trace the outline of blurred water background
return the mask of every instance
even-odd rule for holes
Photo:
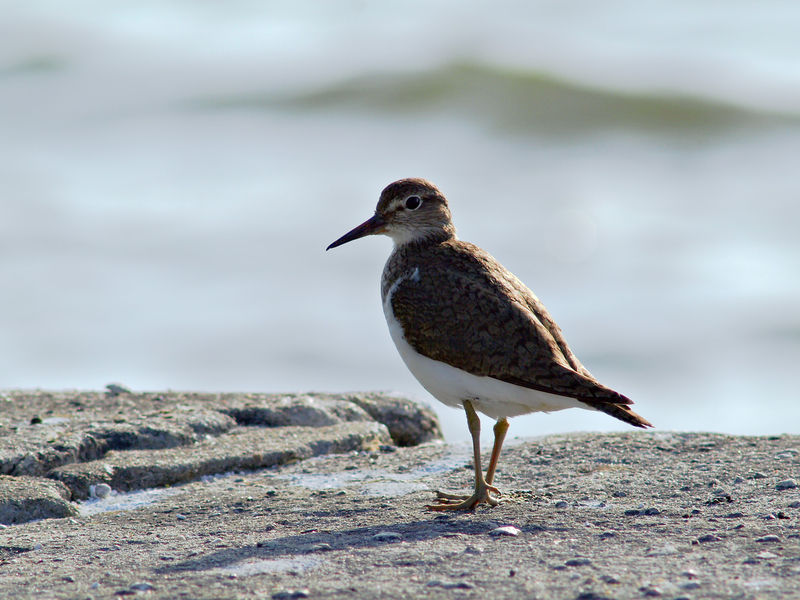
[[[637,400],[637,409],[660,428],[757,434],[800,433],[800,4],[792,0],[749,2],[738,0],[403,2],[108,1],[0,1],[0,387],[99,388],[114,380],[138,390],[302,391],[391,390],[435,405],[451,441],[468,438],[463,413],[436,404],[408,373],[389,339],[379,300],[379,274],[392,245],[388,238],[368,238],[327,253],[325,245],[371,215],[381,187],[403,176],[429,177],[448,195],[460,236],[486,248],[541,296],[578,355],[599,379]],[[515,418],[511,435],[627,427],[587,410]]]

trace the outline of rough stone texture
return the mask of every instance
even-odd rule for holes
[[[424,510],[437,489],[468,491],[472,478],[470,447],[436,442],[398,448],[388,445],[388,426],[397,444],[438,431],[426,412],[396,399],[369,394],[339,395],[131,394],[119,389],[112,393],[6,393],[0,409],[0,456],[11,471],[37,473],[67,481],[76,496],[86,496],[91,485],[110,484],[114,491],[80,504],[67,502],[68,489],[58,480],[24,476],[0,476],[0,519],[19,524],[0,527],[0,598],[110,598],[142,594],[151,599],[194,598],[456,598],[618,599],[649,598],[796,598],[800,583],[800,489],[790,483],[800,480],[800,436],[742,437],[698,433],[636,432],[621,434],[574,434],[507,442],[494,483],[504,491],[501,505],[464,514],[440,514]],[[45,518],[44,506],[65,511],[62,518]],[[404,432],[404,420],[418,421]]]
[[[569,434],[519,442],[511,439],[502,457],[495,482],[505,493],[501,505],[464,514],[436,514],[423,509],[433,498],[433,489],[466,490],[471,483],[470,447],[430,443],[415,447],[322,456],[269,469],[191,482],[150,496],[149,504],[136,503],[131,510],[92,512],[127,498],[114,492],[107,499],[83,504],[81,517],[27,523],[0,530],[0,584],[19,598],[112,598],[141,592],[151,599],[192,598],[438,598],[637,599],[648,597],[722,599],[796,599],[800,574],[800,489],[776,489],[777,483],[800,476],[800,436],[745,437],[657,432],[620,434]],[[501,527],[518,535],[493,535]]]
[[[410,403],[403,398],[378,394],[361,393],[363,394],[347,394],[342,397],[359,406],[369,414],[373,419],[386,425],[395,443],[399,446],[413,446],[426,442],[441,439],[441,432],[437,417],[431,409]]]
[[[228,402],[219,409],[235,418],[239,424],[271,427],[292,426],[307,426],[318,427],[353,421],[368,421],[373,419],[356,404],[337,397],[318,394],[313,395],[287,394],[279,396],[247,397]]]
[[[9,525],[29,521],[33,519],[44,519],[70,517],[78,514],[77,506],[69,502],[70,492],[68,488],[59,482],[29,477],[13,477],[5,475],[0,475],[0,524]]]
[[[45,476],[50,470],[63,465],[100,459],[109,451],[169,448],[194,444],[209,436],[219,436],[239,425],[268,427],[297,426],[317,427],[357,421],[377,421],[385,424],[398,445],[413,445],[442,437],[438,421],[430,409],[403,398],[373,394],[213,394],[174,392],[157,393],[7,391],[0,393],[0,474]]]
[[[206,475],[236,470],[263,468],[330,452],[341,452],[393,443],[380,421],[382,415],[395,430],[399,413],[408,421],[404,443],[416,443],[441,436],[438,423],[430,410],[403,398],[390,397],[381,405],[381,394],[211,394],[178,392],[134,393],[119,385],[109,385],[106,392],[80,392],[12,391],[0,392],[0,474],[58,479],[68,485],[75,499],[87,499],[92,485],[107,484],[118,490],[131,490],[145,487],[173,485]],[[19,498],[18,505],[28,507],[30,520],[48,512],[50,499],[42,497],[40,507],[27,496]],[[357,401],[363,397],[376,404],[394,409],[368,413]],[[25,520],[20,512],[15,519]]]
[[[384,425],[374,422],[354,422],[320,427],[284,427],[277,429],[240,429],[229,432],[224,436],[186,447],[161,450],[138,450],[108,453],[102,460],[68,465],[52,470],[48,476],[63,482],[71,491],[74,499],[87,499],[90,495],[90,485],[105,483],[115,490],[126,491],[154,487],[164,487],[186,482],[207,475],[271,467],[323,454],[363,450],[376,450],[383,444],[392,442]]]

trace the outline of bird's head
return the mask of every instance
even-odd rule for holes
[[[369,219],[329,245],[327,250],[368,235],[385,234],[392,238],[396,246],[426,240],[444,240],[455,236],[455,229],[452,223],[447,200],[435,185],[423,179],[411,178],[400,180],[390,184],[381,193],[374,215]]]

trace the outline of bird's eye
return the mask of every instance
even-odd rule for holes
[[[422,199],[418,196],[413,195],[408,197],[405,201],[405,207],[409,210],[416,210],[422,203]]]

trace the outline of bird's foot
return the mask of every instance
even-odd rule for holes
[[[425,506],[427,509],[435,511],[445,511],[474,510],[477,505],[484,503],[494,506],[499,505],[499,500],[490,494],[491,491],[499,496],[503,494],[495,487],[484,483],[476,487],[474,494],[472,496],[452,494],[436,491],[438,504],[430,505]]]

